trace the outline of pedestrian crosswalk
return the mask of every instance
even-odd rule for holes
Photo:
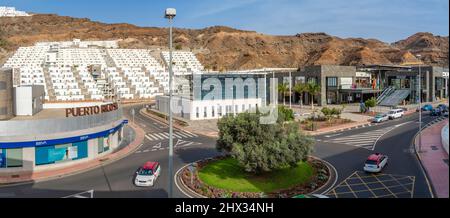
[[[149,133],[144,136],[150,141],[157,141],[169,139],[169,133],[165,132],[162,132],[158,133]],[[174,131],[173,134],[174,139],[193,138],[199,137],[196,134],[185,131]]]
[[[327,140],[323,142],[328,142],[340,144],[344,144],[354,146],[361,147],[369,150],[373,150],[373,148],[377,140],[382,136],[393,129],[399,126],[400,125],[395,125],[397,126],[391,126],[384,128],[376,130],[366,132],[358,134],[351,135],[334,138]]]

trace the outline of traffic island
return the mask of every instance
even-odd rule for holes
[[[304,194],[321,194],[327,192],[334,184],[337,177],[335,169],[327,162],[310,156],[306,162],[300,162],[296,167],[281,169],[277,171],[258,175],[248,173],[240,166],[236,160],[229,156],[219,156],[217,157],[203,160],[187,165],[179,170],[176,175],[177,185],[187,196],[197,198],[289,198]]]

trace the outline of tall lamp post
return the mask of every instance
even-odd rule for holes
[[[169,198],[173,198],[173,145],[173,129],[172,110],[171,106],[172,102],[173,82],[172,59],[172,27],[173,19],[176,15],[176,9],[172,8],[167,8],[165,11],[165,16],[169,21],[169,105],[168,109],[169,117],[169,167],[168,165],[169,171],[169,185],[168,196]]]
[[[422,151],[421,131],[422,129],[422,93],[421,88],[422,90],[421,83],[421,55],[419,54],[418,53],[417,58],[418,58],[420,63],[419,64],[419,70],[418,81],[419,85],[418,87],[418,91],[419,99],[418,97],[419,103],[419,139],[419,153],[423,152]]]
[[[289,93],[290,91],[289,100],[289,106],[291,110],[292,108],[292,74],[293,73],[289,72],[289,81],[290,79],[289,84]]]

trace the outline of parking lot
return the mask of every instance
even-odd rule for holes
[[[415,180],[415,176],[410,176],[387,174],[370,174],[360,171],[356,171],[330,191],[326,195],[332,198],[402,198],[413,198],[413,193]]]

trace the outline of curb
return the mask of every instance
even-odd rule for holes
[[[311,158],[322,161],[327,167],[330,173],[330,175],[327,182],[323,185],[314,191],[308,194],[315,194],[320,193],[318,194],[324,195],[332,189],[336,184],[338,180],[338,173],[335,167],[330,163],[329,162],[317,157],[310,156]],[[334,176],[334,180],[332,184],[330,186],[330,182]],[[319,190],[323,189],[328,186],[328,187],[326,190],[322,191]],[[333,176],[332,173],[332,172],[334,172]]]
[[[312,192],[308,193],[308,195],[312,194],[316,194],[318,193],[323,195],[330,191],[335,185],[337,182],[338,178],[338,174],[336,168],[331,164],[329,162],[317,157],[312,156],[308,156],[311,158],[323,162],[324,164],[328,169],[330,173],[330,175],[326,183]],[[180,191],[189,198],[209,198],[207,197],[202,195],[190,189],[184,182],[180,177],[180,172],[188,166],[194,163],[204,160],[213,159],[211,158],[208,158],[200,160],[190,163],[189,163],[180,168],[175,174],[174,177],[175,184]],[[330,184],[332,180],[334,176],[334,180],[330,186]],[[181,186],[178,184],[178,180],[180,182]],[[322,189],[326,189],[323,192]]]
[[[174,177],[175,184],[180,191],[189,198],[207,198],[207,197],[197,193],[193,191],[186,185],[185,185],[184,181],[180,178],[179,173],[183,170],[188,166],[194,163],[199,162],[197,161],[195,162],[189,163],[180,168],[175,174]],[[179,185],[177,181],[181,182],[181,186]],[[196,195],[196,197],[191,196],[193,195]],[[190,194],[186,193],[189,192],[190,192]]]
[[[109,154],[105,156],[101,157],[91,160],[93,162],[99,162],[92,166],[71,172],[65,173],[58,175],[46,177],[45,178],[29,179],[22,181],[8,183],[8,182],[4,183],[0,183],[0,187],[8,187],[28,184],[32,183],[36,183],[48,181],[67,177],[87,172],[96,169],[105,165],[113,163],[122,159],[132,154],[142,146],[142,142],[135,144],[139,144],[127,152],[115,158],[109,158],[108,155],[113,155],[114,153],[122,151],[125,149],[130,148],[129,145],[137,141],[137,136],[135,139],[126,146],[119,150],[113,151]],[[135,127],[133,125],[129,125],[135,133],[141,128]],[[65,168],[60,168],[63,169]]]
[[[156,121],[164,125],[168,125],[168,123],[163,119],[159,117],[153,115],[146,112],[145,113],[145,108],[144,108],[140,110],[139,109],[139,113],[144,116],[151,119]],[[182,131],[192,132],[199,135],[213,139],[217,139],[218,136],[214,136],[206,134],[205,133],[196,131],[188,130],[185,128],[181,126],[174,123],[173,126],[175,129],[184,130]]]

